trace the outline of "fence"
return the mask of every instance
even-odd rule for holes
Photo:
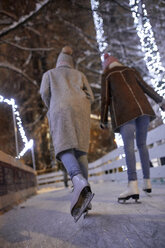
[[[90,180],[94,181],[103,180],[116,180],[114,181],[122,180],[126,180],[127,178],[126,167],[125,157],[123,147],[119,147],[101,158],[92,163],[89,164],[89,174]],[[150,157],[150,159],[154,167],[152,168],[151,169],[151,178],[165,178],[165,166],[162,166],[163,164],[165,165],[165,160],[163,163],[163,159],[165,156],[165,126],[164,124],[148,132],[147,143],[148,148]],[[138,178],[142,177],[139,154],[137,150],[136,143],[135,145],[135,153],[136,157]]]
[[[125,158],[123,147],[120,147],[107,154],[101,158],[89,164],[89,181],[101,181],[110,180],[114,181],[123,180],[127,180],[127,176]],[[165,164],[165,124],[163,124],[148,132],[147,143],[148,148],[151,161],[153,165],[153,168],[151,168],[151,178],[154,179],[165,178]],[[63,181],[63,176],[62,172],[58,172],[54,173],[50,173],[43,175],[37,176],[38,185],[44,185],[48,183],[54,183],[57,185]],[[140,160],[136,145],[135,143],[135,153],[136,157],[137,167],[138,178],[141,178],[142,176],[140,164]]]

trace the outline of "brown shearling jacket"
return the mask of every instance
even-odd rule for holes
[[[124,66],[116,66],[111,69],[109,69],[104,73],[102,74],[101,87],[101,123],[106,124],[108,121],[108,110],[110,106],[110,111],[112,126],[114,132],[119,132],[119,128],[125,123],[138,117],[144,115],[149,115],[151,120],[155,119],[155,114],[145,94],[146,94],[158,103],[162,101],[163,98],[156,93],[142,78],[138,71],[136,69]]]

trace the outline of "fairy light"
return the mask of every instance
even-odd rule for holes
[[[103,24],[103,20],[101,16],[98,12],[99,4],[99,0],[91,0],[91,7],[93,15],[93,18],[95,26],[96,34],[96,38],[98,45],[100,53],[100,58],[102,62],[104,58],[103,55],[103,54],[105,50],[108,46],[108,43],[107,43],[105,38]],[[120,134],[116,133],[115,134],[115,143],[116,143],[118,147],[123,146],[123,142]]]
[[[152,78],[151,83],[156,91],[162,96],[165,97],[165,79],[164,74],[165,68],[162,66],[160,54],[155,40],[154,35],[150,21],[148,17],[144,2],[142,5],[140,0],[130,0],[129,3],[132,13],[132,15],[137,32],[138,36],[139,36],[142,50],[144,53],[144,58],[148,71]],[[164,123],[165,123],[165,112],[161,111],[162,118]]]
[[[0,102],[2,102],[7,103],[7,104],[12,106],[13,108],[14,113],[19,132],[20,132],[21,137],[24,144],[25,145],[23,150],[20,152],[16,158],[19,158],[23,156],[27,150],[32,148],[33,146],[33,141],[32,139],[28,141],[28,140],[25,133],[22,123],[22,122],[19,111],[18,112],[18,107],[15,103],[15,100],[11,98],[9,101],[9,99],[5,99],[1,94],[0,96]]]
[[[91,0],[91,7],[93,15],[93,19],[94,21],[96,33],[96,38],[99,48],[99,50],[101,54],[101,61],[103,61],[103,54],[104,50],[108,47],[108,43],[106,41],[104,34],[103,24],[103,20],[101,16],[100,14],[99,16],[98,10],[99,4],[99,0]]]
[[[25,145],[24,149],[19,153],[18,158],[22,157],[27,151],[28,150],[32,148],[33,146],[33,141],[31,138]]]

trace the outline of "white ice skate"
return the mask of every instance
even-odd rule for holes
[[[150,179],[143,179],[143,191],[145,191],[147,193],[151,193],[152,192],[152,188]]]
[[[77,222],[81,216],[87,209],[94,195],[91,191],[90,186],[86,179],[80,174],[77,175],[72,178],[72,180],[74,189],[72,194],[73,194],[72,200],[71,203],[71,214],[74,218],[75,222]]]
[[[135,199],[135,202],[137,202],[139,198],[139,192],[137,180],[133,181],[129,181],[128,184],[127,190],[123,192],[123,193],[119,195],[118,202],[123,201],[125,204],[126,200],[129,200],[130,198]]]

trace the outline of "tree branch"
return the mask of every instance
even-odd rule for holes
[[[7,16],[15,20],[17,20],[17,18],[15,14],[11,13],[8,12],[4,10],[0,10],[0,14],[2,14]]]
[[[51,51],[56,49],[53,48],[32,48],[24,47],[14,43],[8,41],[2,40],[0,40],[1,43],[5,43],[18,48],[22,50],[31,51],[48,51],[46,52]]]
[[[0,62],[0,66],[1,68],[5,68],[16,72],[22,75],[25,79],[29,81],[34,85],[38,87],[37,82],[31,78],[24,72],[20,69],[11,64],[7,62],[2,62],[4,63]]]
[[[6,27],[0,31],[0,37],[1,37],[5,35],[11,31],[17,28],[21,25],[28,21],[31,17],[38,13],[39,9],[40,10],[50,2],[52,0],[43,0],[40,4],[38,3],[36,4],[36,8],[35,10],[30,12],[30,13],[26,15],[21,17],[18,21],[13,22],[13,24],[9,25],[11,26]]]
[[[87,35],[83,33],[83,32],[79,27],[72,23],[68,21],[64,18],[60,12],[60,10],[58,10],[57,13],[56,17],[61,21],[67,25],[68,26],[69,26],[79,34],[83,39],[92,49],[97,50],[96,46],[92,44],[90,40],[88,39]]]
[[[32,57],[32,52],[30,52],[24,64],[23,63],[23,68],[27,66],[29,63]]]

